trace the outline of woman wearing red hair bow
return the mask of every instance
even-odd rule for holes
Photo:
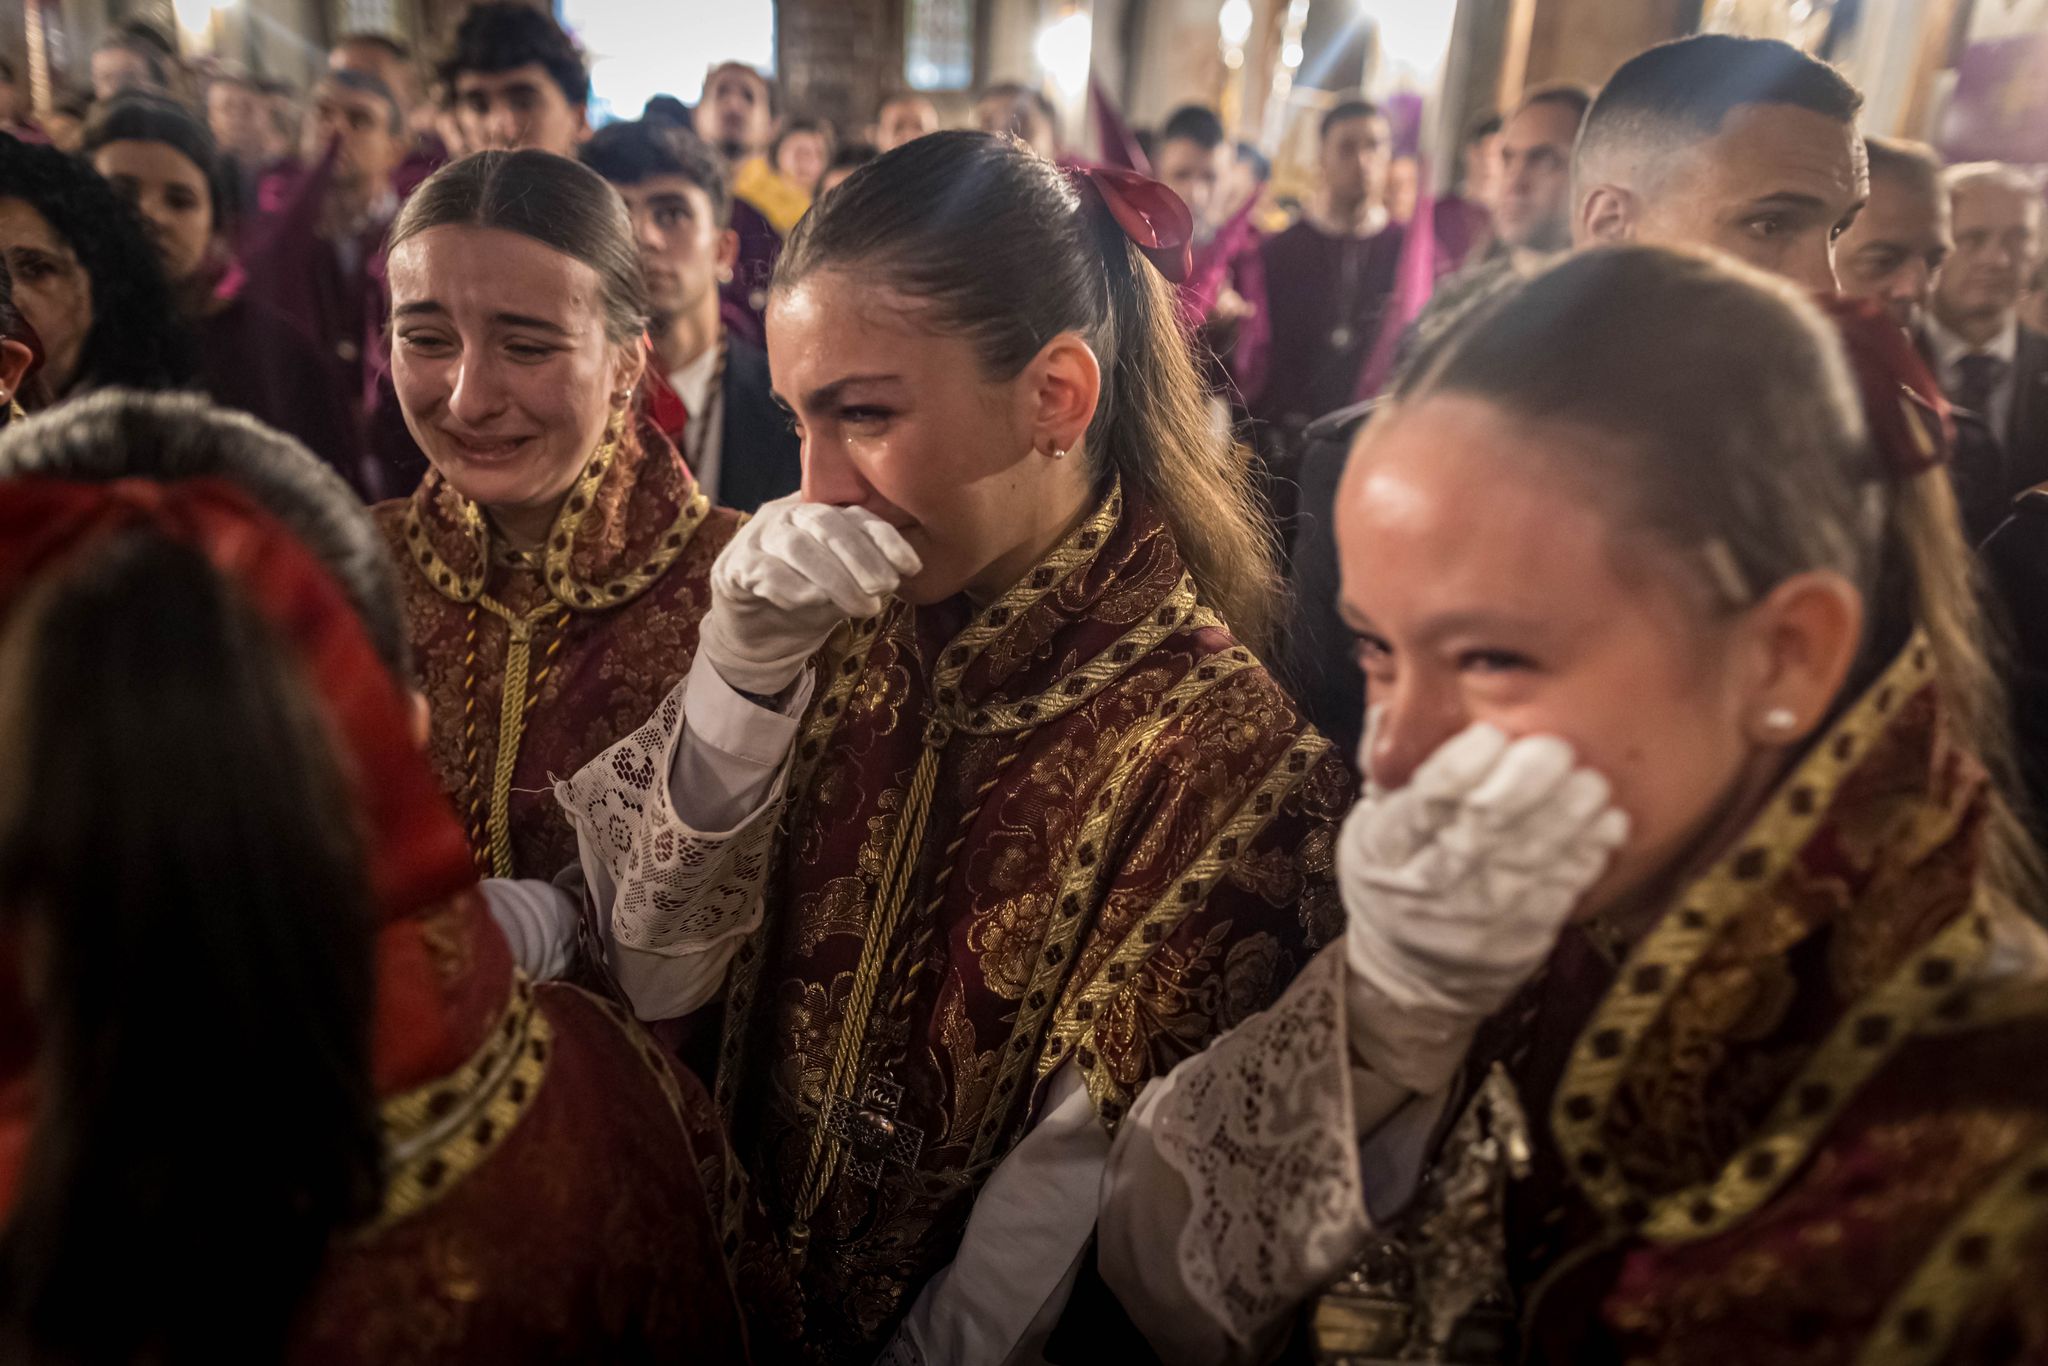
[[[1327,849],[1348,778],[1248,648],[1265,637],[1275,584],[1270,551],[1234,463],[1211,432],[1168,280],[1186,269],[1186,208],[1156,183],[1114,172],[1069,176],[1006,139],[959,131],[916,140],[864,168],[807,215],[784,250],[767,314],[771,369],[804,439],[802,495],[767,506],[722,555],[694,671],[646,728],[563,785],[611,937],[642,964],[628,987],[644,1017],[674,1014],[726,991],[715,1087],[741,1163],[777,1234],[749,1270],[783,1292],[778,1326],[816,1360],[867,1360],[896,1333],[893,1360],[992,1363],[1043,1336],[1087,1243],[1109,1132],[1144,1081],[1269,1000],[1331,928]],[[700,729],[732,730],[731,689],[761,736],[759,785],[716,804],[691,771]]]
[[[737,1309],[692,1154],[718,1147],[699,1091],[617,1008],[568,986],[529,983],[488,916],[465,840],[418,749],[411,702],[395,679],[405,649],[376,533],[341,481],[269,429],[184,398],[101,395],[6,432],[0,451],[0,730],[9,773],[0,787],[0,1360],[37,1366],[61,1363],[744,1361]],[[149,466],[163,481],[122,476]]]

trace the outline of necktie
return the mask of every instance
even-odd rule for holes
[[[2010,368],[2009,362],[1990,354],[1972,353],[1962,357],[1957,361],[1958,383],[1953,399],[1956,406],[1980,415],[1987,415],[1993,394],[2002,382]]]

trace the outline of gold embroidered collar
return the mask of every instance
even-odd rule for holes
[[[1644,1081],[1644,1042],[1659,1029],[1673,1033],[1672,1052],[1732,1046],[1726,1022],[1701,1013],[1696,996],[1738,974],[1782,973],[1785,952],[1818,925],[1801,921],[1812,909],[1795,907],[1787,874],[1811,857],[1823,867],[1849,843],[1864,846],[1870,866],[1860,885],[1894,891],[1919,858],[1971,837],[1984,788],[1981,771],[1942,736],[1932,649],[1918,634],[1885,672],[1810,751],[1731,850],[1688,888],[1634,949],[1575,1044],[1555,1095],[1551,1120],[1564,1163],[1585,1194],[1608,1219],[1658,1241],[1686,1241],[1719,1233],[1756,1210],[1795,1172],[1834,1115],[1922,1023],[1969,1008],[1960,986],[1985,951],[1988,932],[1982,905],[1974,902],[1929,935],[1916,924],[1901,928],[1924,937],[1843,1010],[1759,1125],[1711,1178],[1657,1193],[1638,1187],[1614,1142],[1619,1115],[1644,1125],[1630,1085]],[[1846,834],[1861,806],[1886,799],[1910,810],[1912,839],[1901,841],[1899,829]],[[1835,896],[1855,897],[1848,881],[1830,882]],[[1908,917],[1909,907],[1885,906],[1877,913]]]
[[[634,438],[608,440],[596,450],[566,497],[540,555],[539,580],[547,597],[570,611],[593,612],[622,605],[640,595],[676,560],[708,513],[709,504],[666,438],[643,427]],[[456,492],[438,472],[430,472],[409,501],[404,522],[406,552],[437,592],[457,603],[475,603],[483,598],[493,563],[490,527],[480,506]]]

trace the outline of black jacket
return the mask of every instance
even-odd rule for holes
[[[722,432],[718,479],[718,503],[745,512],[753,512],[766,502],[798,490],[801,480],[800,443],[788,416],[773,400],[766,352],[739,337],[730,335],[722,388]]]

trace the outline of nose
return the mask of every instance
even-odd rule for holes
[[[807,433],[803,440],[801,454],[802,475],[801,492],[803,501],[834,506],[858,506],[867,500],[870,489],[835,441],[817,439]]]
[[[486,134],[495,149],[510,149],[517,146],[520,132],[520,122],[513,110],[506,106],[497,106],[492,109],[486,120]]]
[[[466,426],[481,427],[503,407],[503,391],[488,360],[474,355],[466,355],[456,364],[447,404],[448,413]]]
[[[1814,292],[1825,295],[1834,295],[1840,292],[1839,281],[1835,269],[1833,244],[1824,240],[1817,249],[1800,253],[1795,259],[1787,261],[1783,272],[1786,277]]]
[[[1370,731],[1364,757],[1368,775],[1379,786],[1393,790],[1405,786],[1426,759],[1472,721],[1452,689],[1423,687],[1410,671],[1370,699],[1378,714]]]
[[[637,244],[642,248],[650,252],[659,252],[663,245],[662,239],[653,214],[643,211],[636,211],[633,215],[632,224]]]
[[[1889,299],[1902,303],[1915,304],[1924,303],[1931,290],[1933,274],[1924,259],[1914,258],[1907,263],[1894,277],[1887,294]]]

